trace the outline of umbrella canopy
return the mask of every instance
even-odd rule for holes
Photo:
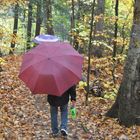
[[[33,43],[34,42],[38,44],[45,42],[55,42],[59,41],[59,38],[55,36],[47,34],[42,34],[37,36],[33,39]]]
[[[62,42],[46,42],[48,43],[43,43],[34,48],[28,52],[24,55],[22,64],[19,76],[20,79],[25,82],[25,83],[33,93],[38,94],[48,94],[53,95],[60,96],[69,88],[78,82],[82,77],[82,68],[83,58],[70,44]]]

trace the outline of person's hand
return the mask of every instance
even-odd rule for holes
[[[76,104],[76,101],[72,100],[71,103],[71,107],[74,108],[75,108]]]
[[[70,110],[72,119],[76,119],[76,110],[75,105],[76,107],[76,101],[72,100],[71,103],[71,109]]]

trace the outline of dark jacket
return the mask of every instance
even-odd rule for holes
[[[69,96],[71,96],[71,101],[74,100],[76,101],[76,86],[73,86],[67,90],[64,94],[61,95],[63,96],[60,96],[48,95],[48,101],[50,105],[55,106],[61,106],[67,104],[69,101]]]

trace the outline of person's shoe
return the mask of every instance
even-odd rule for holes
[[[61,129],[61,135],[65,137],[69,134],[67,132],[65,129]]]
[[[59,136],[59,133],[51,133],[52,137],[54,137],[54,138]]]

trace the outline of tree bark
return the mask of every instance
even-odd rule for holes
[[[91,48],[92,42],[91,42],[93,38],[93,27],[94,15],[95,1],[96,0],[93,0],[92,7],[91,19],[90,28],[89,40],[88,53],[88,62],[87,77],[87,91],[85,104],[88,105],[88,97],[90,89],[88,88],[90,88],[89,84],[90,78],[90,71],[91,63],[90,65],[91,59]]]
[[[71,0],[71,38],[70,42],[73,46],[75,41],[74,40],[73,34],[72,36],[73,33],[73,29],[75,28],[75,21],[74,14],[75,16],[74,4],[74,0]]]
[[[41,1],[37,0],[36,4],[37,6],[36,20],[36,25],[35,36],[39,35],[40,34],[41,26],[42,19],[41,16]]]
[[[76,28],[75,27],[75,19],[80,22],[81,18],[80,20],[81,16],[81,11],[82,9],[81,4],[81,0],[79,0],[77,1],[78,5],[78,9],[77,13],[73,12],[75,11],[74,8],[74,1],[72,1],[72,9],[73,13],[72,11],[73,15],[72,13],[73,21],[73,23],[70,23],[74,25],[72,26],[71,27],[71,32],[72,34],[72,29]],[[73,44],[75,49],[78,51],[79,51],[80,47],[78,40],[78,38],[77,38],[79,34],[79,30],[76,30],[76,35],[74,35],[74,38],[71,44]]]
[[[124,73],[122,82],[119,89],[119,93],[115,103],[112,107],[107,113],[106,115],[109,116],[114,117],[116,113],[117,115],[120,123],[126,126],[131,126],[135,124],[138,125],[140,125],[140,9],[139,4],[140,6],[140,2],[139,0],[135,0],[134,11],[133,25],[132,27],[130,43],[127,58],[126,63],[124,69]],[[112,113],[115,112],[114,114]]]
[[[13,54],[15,46],[15,43],[14,39],[15,39],[17,35],[18,25],[18,15],[19,9],[19,5],[18,2],[15,6],[14,13],[15,14],[14,17],[14,21],[13,34],[11,44],[11,51],[10,49],[9,54]]]
[[[114,27],[115,27],[114,30],[114,35],[113,48],[113,55],[112,53],[113,58],[114,58],[115,58],[117,53],[117,41],[118,27],[118,12],[119,0],[116,0],[115,9],[115,18],[116,16]],[[114,86],[116,84],[115,73],[116,65],[116,61],[113,59],[113,62],[112,75]]]
[[[46,0],[43,0],[43,12],[44,10],[43,18],[44,32],[47,33],[47,4]]]
[[[28,51],[31,47],[30,44],[31,40],[31,36],[32,22],[32,0],[29,1],[28,10],[28,18],[27,31],[27,49]]]
[[[52,5],[51,0],[46,0],[47,5],[46,9],[47,15],[47,24],[46,22],[47,28],[47,34],[54,35],[54,32],[52,20]]]
[[[97,7],[96,16],[100,16],[99,20],[96,22],[95,27],[95,31],[96,33],[101,32],[103,32],[104,24],[104,20],[103,16],[105,11],[105,0],[97,0]]]
[[[115,9],[115,16],[116,18],[115,23],[114,27],[115,25],[114,36],[115,41],[114,39],[113,52],[113,57],[116,57],[116,53],[117,49],[116,51],[117,45],[117,41],[115,40],[117,40],[118,26],[118,12],[119,0],[116,0]]]
[[[95,22],[95,34],[98,36],[95,36],[96,41],[101,42],[103,41],[104,40],[102,35],[101,37],[101,33],[103,33],[104,25],[104,15],[103,17],[105,10],[105,0],[97,0],[97,8],[95,13],[97,14],[95,15],[99,17],[98,21]],[[94,46],[93,51],[93,55],[99,58],[103,56],[103,47],[102,43],[100,43],[100,46]]]

